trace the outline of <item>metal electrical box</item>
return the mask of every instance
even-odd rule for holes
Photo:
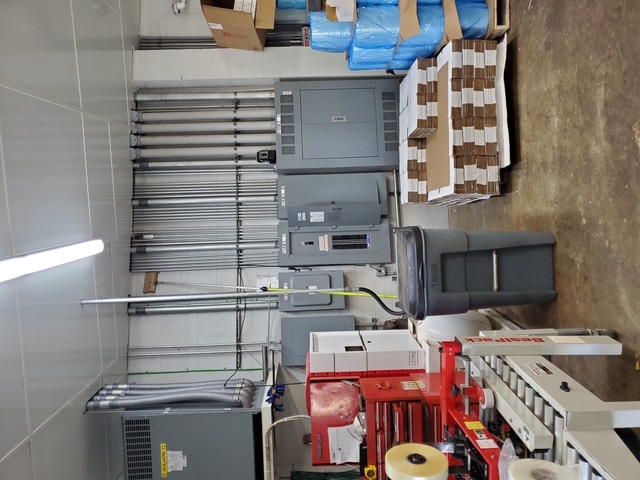
[[[346,331],[351,331],[355,330],[355,317],[352,315],[341,315],[337,316],[281,317],[281,323],[282,353],[282,366],[295,366],[306,365],[310,334],[311,332]]]
[[[278,175],[278,218],[283,220],[290,219],[292,209],[313,205],[327,206],[332,204],[351,205],[361,210],[363,205],[376,205],[375,210],[379,211],[378,215],[388,216],[388,191],[386,173],[364,173],[362,174],[334,174],[312,175]]]
[[[279,256],[279,266],[345,265],[374,263],[381,264],[391,263],[390,236],[390,227],[387,219],[383,219],[379,225],[365,225],[336,228],[332,229],[326,226],[314,227],[307,227],[303,229],[290,228],[286,221],[281,221],[278,228],[280,245]]]
[[[340,80],[281,82],[275,84],[276,116],[276,133],[277,167],[279,172],[285,174],[299,173],[388,171],[398,169],[399,159],[398,147],[399,131],[399,79],[363,80]]]
[[[390,229],[388,221],[385,217],[388,213],[388,193],[385,173],[364,173],[360,174],[295,175],[279,175],[278,184],[279,248],[279,265],[287,267],[296,266],[360,264],[371,263],[387,263],[391,262]]]
[[[344,288],[344,273],[341,271],[313,271],[311,272],[285,272],[279,273],[279,284],[281,288],[300,290],[309,290],[311,293],[284,294],[280,296],[279,309],[282,312],[289,312],[315,310],[332,310],[345,308],[345,296],[321,294],[314,294],[312,290],[335,288]]]
[[[263,479],[261,428],[261,416],[258,409],[208,409],[172,408],[162,410],[128,411],[122,414],[122,424],[124,440],[125,480],[199,480],[207,478],[237,478],[253,480]]]

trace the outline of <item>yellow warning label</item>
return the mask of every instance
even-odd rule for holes
[[[167,478],[168,476],[168,466],[167,451],[167,447],[166,443],[162,443],[160,444],[161,452],[161,474],[162,478]]]
[[[473,422],[465,422],[465,425],[468,429],[473,430],[484,430],[485,428],[481,421],[475,421]]]

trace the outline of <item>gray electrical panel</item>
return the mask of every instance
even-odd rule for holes
[[[398,168],[399,160],[398,146],[399,132],[399,79],[370,80],[360,79],[356,80],[338,80],[285,82],[275,83],[276,117],[276,136],[277,166],[279,173],[287,174],[298,173],[390,171]]]
[[[342,315],[338,316],[288,317],[281,318],[282,358],[282,366],[295,366],[306,365],[307,355],[309,348],[309,338],[311,332],[339,331],[355,330],[355,317],[352,315]]]
[[[388,192],[386,175],[382,173],[364,173],[362,174],[335,174],[313,175],[278,175],[278,218],[283,220],[290,219],[292,213],[291,209],[314,205],[326,205],[339,204],[347,208],[356,208],[360,210],[368,204],[376,204],[374,208],[382,216],[388,216]]]
[[[341,271],[312,271],[310,272],[285,272],[279,273],[279,284],[280,288],[300,290],[310,290],[310,293],[285,294],[280,296],[279,305],[280,312],[289,312],[315,310],[332,310],[345,308],[345,296],[321,294],[314,294],[313,290],[336,288],[344,288],[344,273]]]
[[[388,212],[388,193],[385,173],[364,173],[360,174],[295,175],[278,175],[278,183],[279,249],[279,265],[285,267],[379,263],[391,262],[390,229],[386,216]]]
[[[174,407],[162,410],[126,412],[122,414],[124,445],[125,480],[161,480],[167,478],[174,480],[199,480],[209,478],[237,478],[253,480],[263,479],[261,429],[261,416],[258,409],[195,409]]]
[[[279,222],[278,232],[280,245],[279,254],[279,266],[287,266],[345,265],[352,264],[382,264],[391,262],[390,235],[390,227],[387,219],[383,219],[379,225],[355,225],[348,227],[331,228],[326,226],[298,228],[290,227],[286,221]]]

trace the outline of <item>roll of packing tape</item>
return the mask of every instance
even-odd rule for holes
[[[516,461],[509,466],[508,473],[508,480],[563,480],[567,477],[561,466],[551,462],[543,460],[531,459],[521,459]]]
[[[494,408],[495,404],[494,397],[493,393],[491,389],[481,389],[479,397],[479,402],[480,406],[484,409],[490,409]]]
[[[448,457],[435,448],[425,445],[413,443],[399,445],[394,447],[387,452],[385,458],[385,468],[388,478],[392,480],[448,480]]]

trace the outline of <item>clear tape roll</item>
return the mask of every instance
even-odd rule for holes
[[[386,453],[385,460],[385,469],[387,477],[391,480],[448,480],[448,461],[447,456],[435,448],[425,445],[413,443],[408,443],[393,447]]]
[[[486,410],[494,408],[495,402],[493,393],[491,389],[481,389],[481,394],[479,399],[479,403],[482,408]]]
[[[562,480],[566,479],[566,473],[561,466],[554,463],[543,460],[531,459],[522,459],[514,462],[509,466],[508,473],[508,480]]]

